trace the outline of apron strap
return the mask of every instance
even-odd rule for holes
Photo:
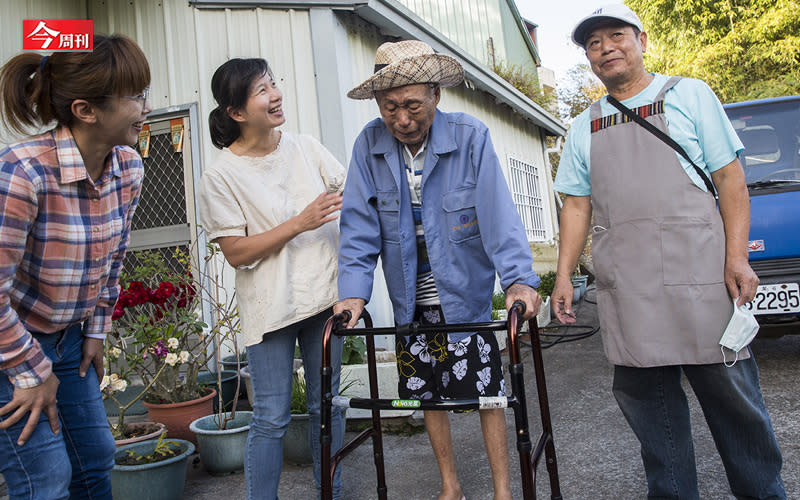
[[[683,77],[677,76],[671,76],[667,81],[658,94],[655,99],[655,103],[656,102],[664,100],[666,92],[676,85]]]

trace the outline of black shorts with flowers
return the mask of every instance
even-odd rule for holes
[[[457,342],[449,342],[446,334],[420,335],[406,337],[398,336],[396,342],[397,363],[399,378],[398,392],[401,399],[470,399],[482,396],[505,396],[505,387],[500,354],[496,338],[492,332],[486,333],[479,332]],[[414,320],[425,326],[432,326],[445,322],[440,306],[417,306]]]

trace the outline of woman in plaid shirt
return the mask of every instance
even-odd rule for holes
[[[44,57],[35,53],[23,53],[9,60],[0,71],[0,90],[3,102],[2,117],[7,128],[20,132],[54,123],[55,128],[0,150],[0,371],[0,471],[5,476],[11,499],[111,498],[110,476],[115,446],[109,430],[99,388],[103,372],[103,342],[119,292],[118,277],[143,179],[142,160],[130,146],[136,142],[147,113],[152,110],[148,101],[150,70],[143,51],[125,36],[95,35],[93,52],[63,52]]]

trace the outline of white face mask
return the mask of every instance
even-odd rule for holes
[[[759,325],[752,312],[744,305],[736,307],[736,299],[733,299],[733,314],[719,342],[723,356],[723,361],[727,367],[733,366],[738,360],[738,352],[749,344],[756,335],[759,329]],[[732,350],[735,354],[735,360],[729,365],[725,358],[725,348]]]

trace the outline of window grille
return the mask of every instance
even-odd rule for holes
[[[547,241],[546,214],[542,194],[540,169],[531,163],[509,156],[508,158],[509,164],[510,184],[512,196],[523,223],[529,242]]]
[[[174,253],[177,248],[188,253],[192,243],[193,204],[192,169],[189,151],[190,140],[189,117],[184,118],[184,123],[187,127],[184,138],[184,146],[181,152],[174,152],[171,137],[169,116],[148,119],[151,129],[149,156],[143,159],[145,173],[139,203],[132,221],[131,236],[127,254],[123,263],[123,282],[127,271],[132,271],[140,262],[140,251],[155,251],[161,254],[169,268],[175,272],[185,272],[185,265],[175,259]]]

